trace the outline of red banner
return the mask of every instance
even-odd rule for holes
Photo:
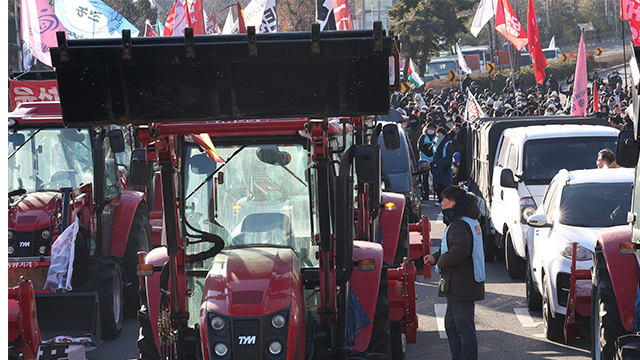
[[[515,15],[508,0],[498,0],[495,23],[495,29],[507,39],[519,52],[528,42],[527,34],[522,27],[522,26]]]
[[[12,109],[16,108],[18,104],[26,102],[47,101],[59,101],[59,94],[56,80],[12,80],[10,83],[10,96]]]
[[[535,77],[538,84],[543,84],[545,77],[545,68],[549,65],[548,61],[544,55],[540,43],[537,25],[537,18],[535,12],[533,0],[529,0],[528,11],[528,24],[527,28],[528,32],[528,40],[530,56],[532,59]]]

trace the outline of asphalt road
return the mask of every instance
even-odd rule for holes
[[[560,359],[569,360],[590,358],[588,339],[579,339],[577,344],[572,346],[551,342],[543,336],[541,312],[528,312],[525,301],[525,282],[510,279],[503,262],[486,263],[487,277],[485,300],[476,303],[476,326],[478,333],[480,359]],[[444,313],[446,309],[446,300],[437,296],[438,275],[434,273],[430,281],[419,277],[416,284],[419,327],[416,344],[407,344],[407,360],[429,359],[446,359],[451,357],[444,329]],[[92,360],[137,359],[136,341],[138,334],[137,319],[125,319],[122,335],[114,341],[106,341],[98,348],[87,353],[87,358]],[[441,220],[440,209],[433,200],[423,202],[422,211],[432,221],[432,244],[434,251],[438,250],[445,227]]]

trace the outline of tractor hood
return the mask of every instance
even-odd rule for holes
[[[215,257],[211,268],[207,275],[201,310],[206,312],[211,311],[228,316],[261,316],[279,310],[296,302],[302,302],[302,299],[293,299],[301,293],[297,288],[302,288],[299,260],[291,248],[259,247],[250,247],[225,250]]]
[[[51,219],[51,215],[55,213],[56,202],[60,201],[61,195],[59,192],[49,191],[44,192],[37,192],[27,193],[21,196],[16,200],[9,204],[8,221],[8,228],[17,231],[31,231],[39,229],[48,228]]]

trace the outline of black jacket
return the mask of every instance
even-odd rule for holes
[[[445,297],[460,301],[474,301],[483,300],[485,296],[484,282],[479,283],[475,281],[474,276],[473,262],[471,257],[473,246],[473,236],[469,225],[461,219],[462,215],[475,219],[480,219],[480,211],[477,205],[476,199],[471,195],[467,195],[467,199],[454,207],[455,211],[450,223],[446,238],[441,241],[447,241],[448,251],[443,254],[439,252],[434,255],[441,270],[440,276],[441,276],[438,296]],[[445,217],[445,223],[450,221]]]

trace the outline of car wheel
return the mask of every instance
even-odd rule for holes
[[[551,297],[550,288],[546,274],[543,278],[543,298],[542,303],[543,327],[546,338],[552,341],[559,342],[564,342],[564,315],[556,314],[554,318],[550,304],[550,295]]]
[[[527,255],[526,274],[526,297],[527,305],[528,309],[535,311],[540,311],[542,307],[542,298],[541,294],[537,290],[533,281],[533,273],[532,266],[530,262],[529,255]]]
[[[525,277],[526,271],[526,261],[518,256],[515,252],[512,239],[510,232],[507,232],[505,239],[505,259],[506,267],[508,271],[509,275],[512,279],[521,279]]]

